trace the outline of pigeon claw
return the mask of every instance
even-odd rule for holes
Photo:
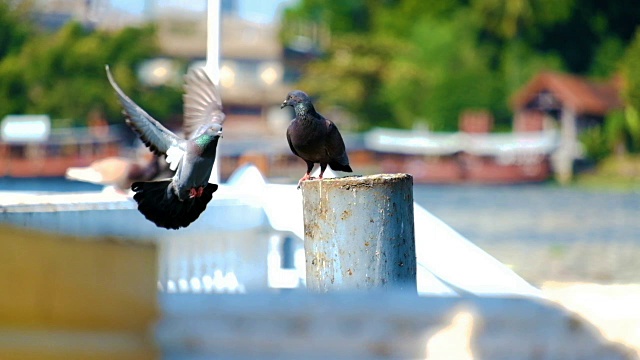
[[[300,189],[302,182],[307,181],[305,180],[310,180],[315,179],[309,175],[311,174],[306,173],[298,182],[297,189]]]
[[[198,198],[202,196],[204,191],[204,187],[200,186],[202,187],[195,188],[191,188],[189,193],[189,197],[192,198]]]

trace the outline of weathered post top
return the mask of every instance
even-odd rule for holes
[[[390,288],[416,290],[416,256],[415,251],[412,176],[407,174],[380,174],[368,176],[353,176],[340,178],[304,181],[302,186],[307,286],[312,291],[325,292],[335,290],[348,290]]]

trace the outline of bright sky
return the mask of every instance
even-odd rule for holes
[[[273,20],[276,16],[281,4],[294,2],[296,0],[238,0],[238,10],[240,16],[248,20],[259,22],[268,22]],[[168,7],[178,7],[198,11],[206,9],[207,0],[155,0],[157,6]],[[116,8],[135,14],[142,14],[146,1],[118,0],[110,0],[111,5]]]

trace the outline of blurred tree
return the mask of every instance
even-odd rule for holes
[[[388,59],[393,56],[394,51],[399,51],[400,47],[394,39],[378,37],[374,40],[369,37],[356,34],[351,34],[335,40],[325,61],[315,62],[308,67],[307,74],[299,86],[313,94],[322,94],[318,107],[323,108],[326,104],[342,106],[346,109],[365,118],[374,119],[381,125],[394,126],[390,105],[381,93],[381,83],[385,73],[389,72],[389,64]]]
[[[576,0],[471,0],[471,9],[481,20],[483,30],[494,35],[501,39],[510,40],[520,37],[525,37],[532,40],[539,36],[540,30],[544,28],[566,20],[570,17]]]
[[[624,116],[620,116],[617,122],[611,125],[610,137],[614,142],[614,144],[622,142],[627,150],[634,152],[640,152],[640,27],[636,32],[632,42],[627,49],[622,62],[623,89],[622,94],[626,104],[626,108],[624,112]]]
[[[30,1],[21,1],[19,2],[7,0],[0,0],[0,29],[3,29],[0,32],[0,59],[11,53],[19,51],[21,47],[27,39],[34,31],[28,18],[28,12],[30,8]]]
[[[603,56],[615,57],[610,63],[617,62],[622,55],[624,46],[617,48],[614,43],[629,44],[639,23],[640,15],[640,7],[637,0],[602,1],[598,0],[581,0],[575,1],[570,10],[570,16],[565,20],[540,29],[541,35],[535,43],[536,50],[554,52],[560,55],[567,69],[573,72],[589,75],[609,76],[617,69],[611,68],[607,74],[600,68]],[[605,54],[604,52],[613,50],[614,53]]]
[[[605,2],[597,0],[448,0],[412,0],[358,1],[337,3],[317,0],[302,0],[285,12],[283,31],[284,44],[296,38],[296,29],[293,24],[313,29],[328,27],[331,39],[321,57],[308,66],[299,85],[326,103],[338,104],[352,111],[359,120],[361,130],[377,125],[409,127],[423,120],[433,129],[454,130],[457,126],[458,116],[465,108],[487,108],[495,115],[498,125],[503,127],[511,121],[507,100],[512,93],[542,69],[562,70],[580,74],[608,77],[614,73],[640,17],[640,7],[632,0]]]
[[[181,90],[176,88],[156,89],[141,87],[134,72],[141,62],[158,54],[153,26],[138,28],[125,28],[116,32],[92,31],[84,28],[78,23],[70,22],[54,33],[31,33],[29,37],[23,40],[22,46],[16,48],[0,60],[0,118],[9,113],[46,113],[54,119],[54,126],[58,126],[58,119],[66,119],[65,125],[85,125],[89,113],[102,114],[112,122],[122,123],[121,108],[106,77],[104,65],[109,63],[119,83],[125,91],[151,114],[161,119],[181,112]],[[0,22],[4,16],[15,16],[0,12]]]
[[[325,3],[302,2],[300,8],[291,11],[286,15],[303,17],[309,23],[327,18],[332,27],[332,44],[321,61],[315,62],[308,67],[300,86],[313,94],[320,95],[321,101],[342,106],[359,116],[361,129],[377,126],[391,126],[410,127],[417,121],[426,121],[432,129],[452,130],[456,128],[458,113],[467,107],[492,107],[497,101],[504,107],[501,97],[495,91],[495,81],[491,76],[486,58],[476,42],[473,24],[466,13],[454,13],[452,2],[426,1],[401,1],[373,2],[367,4],[366,21],[352,28],[342,22],[350,23],[347,15],[355,11],[351,8],[347,11],[344,7],[329,5],[322,12],[318,8]],[[446,21],[440,18],[443,13],[466,18],[456,22]],[[457,68],[455,76],[447,76],[453,67]],[[343,15],[328,15],[337,12]]]
[[[613,149],[611,148],[609,140],[606,135],[608,135],[604,129],[600,127],[592,127],[583,132],[580,136],[579,139],[583,146],[587,157],[592,160],[599,161],[605,158],[611,154]]]
[[[393,105],[394,115],[399,118],[398,125],[406,127],[417,121],[427,123],[432,130],[457,130],[459,114],[466,108],[492,108],[499,111],[504,109],[500,89],[496,87],[497,79],[493,77],[487,55],[489,49],[478,44],[475,34],[476,25],[466,12],[458,12],[453,15],[454,21],[449,21],[439,17],[427,15],[412,27],[412,31],[407,38],[409,52],[397,57],[399,61],[391,61],[394,66],[393,71],[385,80],[383,90],[386,96],[390,98]],[[413,69],[408,74],[406,69]]]
[[[300,2],[294,7],[286,9],[285,14],[285,20],[327,24],[335,34],[340,34],[356,32],[365,32],[370,30],[370,8],[376,3],[373,1],[362,0],[342,1],[306,0]]]
[[[637,142],[636,138],[634,142],[634,125],[637,120],[632,110],[630,112],[631,107],[627,107],[627,111],[623,110],[614,111],[607,115],[604,126],[601,132],[604,146],[608,152],[607,154],[614,152],[617,154],[623,154],[631,151],[632,153]],[[590,151],[588,142],[585,144],[588,155],[592,155],[593,151]],[[591,156],[594,160],[599,160],[599,158]]]
[[[623,90],[623,95],[628,105],[635,108],[636,110],[640,110],[640,27],[636,32],[633,40],[626,51],[622,65],[622,72],[625,80]]]

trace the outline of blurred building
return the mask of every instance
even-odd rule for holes
[[[288,90],[283,81],[284,68],[282,47],[278,39],[278,26],[274,24],[259,24],[248,21],[240,17],[232,9],[222,12],[220,48],[220,85],[227,118],[236,118],[237,120],[228,122],[232,128],[234,123],[242,122],[246,131],[261,133],[282,130],[287,121],[283,121],[282,116],[291,116],[285,111],[277,111]],[[172,58],[189,59],[194,65],[205,60],[207,41],[207,18],[206,13],[164,11],[158,10],[155,20],[158,28],[158,35],[163,53]]]
[[[34,21],[41,27],[45,29],[54,30],[59,28],[69,21],[73,20],[78,21],[88,27],[93,27],[95,24],[91,20],[91,13],[95,2],[88,0],[36,0],[33,5],[33,13]]]
[[[228,135],[241,127],[244,135],[277,133],[281,135],[291,115],[288,111],[280,111],[279,106],[289,89],[284,85],[283,51],[278,38],[279,24],[271,23],[255,23],[241,18],[238,14],[237,0],[226,0],[221,2],[220,61],[220,83],[224,106],[228,121],[225,130]],[[156,24],[158,37],[163,57],[158,59],[151,59],[138,70],[144,83],[151,85],[159,85],[168,83],[181,84],[181,79],[185,69],[176,64],[186,61],[192,66],[205,65],[207,49],[207,21],[206,2],[202,1],[202,6],[161,6],[161,1],[147,1],[144,17]],[[98,25],[102,28],[109,28],[120,23],[110,21],[106,14]]]
[[[621,84],[619,79],[615,78],[605,82],[596,82],[574,75],[549,72],[541,72],[514,94],[512,105],[514,109],[514,129],[524,131],[556,129],[560,132],[560,142],[558,150],[554,153],[553,160],[554,170],[561,181],[566,181],[571,178],[576,161],[582,159],[584,154],[579,139],[582,133],[591,128],[603,126],[607,114],[613,110],[622,108],[623,102],[620,96]]]
[[[375,129],[364,136],[367,147],[376,151],[385,172],[411,172],[417,182],[454,183],[458,182],[509,183],[544,181],[553,174],[562,182],[568,181],[585,157],[579,137],[587,130],[603,126],[609,113],[624,106],[620,95],[621,85],[618,77],[604,82],[596,82],[573,75],[548,72],[540,72],[513,95],[512,104],[514,110],[513,131],[509,133],[492,133],[493,118],[489,112],[479,110],[463,112],[460,117],[459,132],[453,133],[383,129]]]
[[[238,16],[238,0],[221,0],[220,82],[225,111],[228,117],[238,119],[227,123],[226,132],[232,132],[237,123],[248,132],[261,134],[273,132],[281,134],[291,115],[287,110],[280,111],[279,106],[289,90],[284,84],[283,48],[278,37],[279,25],[274,23],[254,23]],[[137,14],[116,8],[109,0],[38,0],[34,5],[34,12],[38,21],[46,28],[55,29],[72,20],[80,21],[88,27],[113,30],[150,21],[157,25],[158,40],[163,57],[149,60],[138,70],[143,82],[153,86],[168,84],[180,85],[185,70],[180,64],[186,60],[191,66],[205,64],[207,49],[207,22],[206,1],[190,2],[147,0],[136,6],[143,11]]]

